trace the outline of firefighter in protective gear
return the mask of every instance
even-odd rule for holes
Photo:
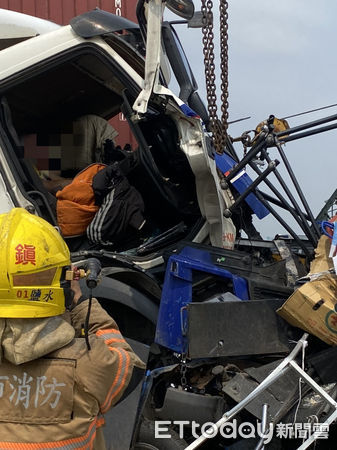
[[[88,311],[88,300],[82,296],[78,282],[72,282],[71,290],[64,278],[64,274],[70,263],[69,250],[58,232],[44,220],[20,208],[14,208],[11,212],[0,215],[0,362],[0,449],[105,449],[102,427],[104,421],[103,414],[121,398],[134,372],[145,367],[123,338],[114,320],[102,309],[97,300],[93,299],[88,327],[89,351],[83,337],[82,329]],[[65,312],[67,302],[70,309]]]

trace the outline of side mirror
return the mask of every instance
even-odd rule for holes
[[[187,22],[188,28],[202,28],[206,25],[205,24],[203,21],[203,13],[200,11],[196,11],[198,12],[195,12],[192,18],[188,20],[188,24]],[[208,22],[207,25],[209,24]]]
[[[181,17],[187,20],[192,19],[192,18],[194,14],[194,5],[192,0],[167,0],[166,6],[167,6],[169,10]]]
[[[196,11],[191,19],[185,20],[171,20],[168,22],[172,25],[179,24],[187,24],[188,28],[202,28],[207,25],[209,25],[213,23],[213,21],[212,17],[207,17],[206,24],[204,21],[204,17],[203,12],[199,11]]]

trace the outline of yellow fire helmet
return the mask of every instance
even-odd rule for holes
[[[0,318],[35,318],[48,317],[62,314],[65,310],[65,292],[70,289],[63,289],[70,285],[63,281],[65,268],[70,266],[70,255],[68,247],[56,229],[42,218],[29,213],[24,208],[14,208],[8,213],[0,214]]]

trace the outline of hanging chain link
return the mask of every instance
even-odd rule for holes
[[[180,368],[181,381],[181,385],[183,389],[186,388],[187,384],[186,372],[187,372],[186,356],[185,355],[181,355]]]
[[[227,0],[220,0],[220,49],[221,79],[221,104],[222,116],[221,120],[223,128],[227,133],[228,123],[228,95],[229,97],[228,88],[228,5]]]
[[[215,66],[213,22],[213,2],[210,0],[201,0],[201,9],[203,16],[203,25],[202,29],[203,37],[203,46],[205,73],[206,90],[211,129],[215,148],[218,153],[222,153],[226,138],[228,117],[228,22],[228,7],[227,0],[220,0],[220,49],[221,85],[222,117],[220,123],[217,113],[217,106]]]

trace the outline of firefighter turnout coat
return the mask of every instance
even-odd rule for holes
[[[82,331],[88,308],[88,300],[81,302],[70,312],[72,325],[76,333],[65,338],[69,343],[37,359],[17,364],[10,362],[20,360],[21,352],[29,351],[30,333],[18,339],[18,330],[12,327],[10,338],[2,328],[3,357],[0,366],[0,449],[100,449],[105,449],[102,427],[104,420],[103,414],[119,400],[128,385],[135,367],[143,368],[143,364],[133,352],[120,333],[115,321],[102,309],[97,301],[93,298],[89,326],[89,342],[92,349],[88,350]],[[42,334],[47,347],[61,331],[62,337],[67,335],[66,326],[62,332],[52,317],[45,320],[47,324]],[[59,316],[67,326],[72,327]],[[28,319],[16,319],[23,321]]]

